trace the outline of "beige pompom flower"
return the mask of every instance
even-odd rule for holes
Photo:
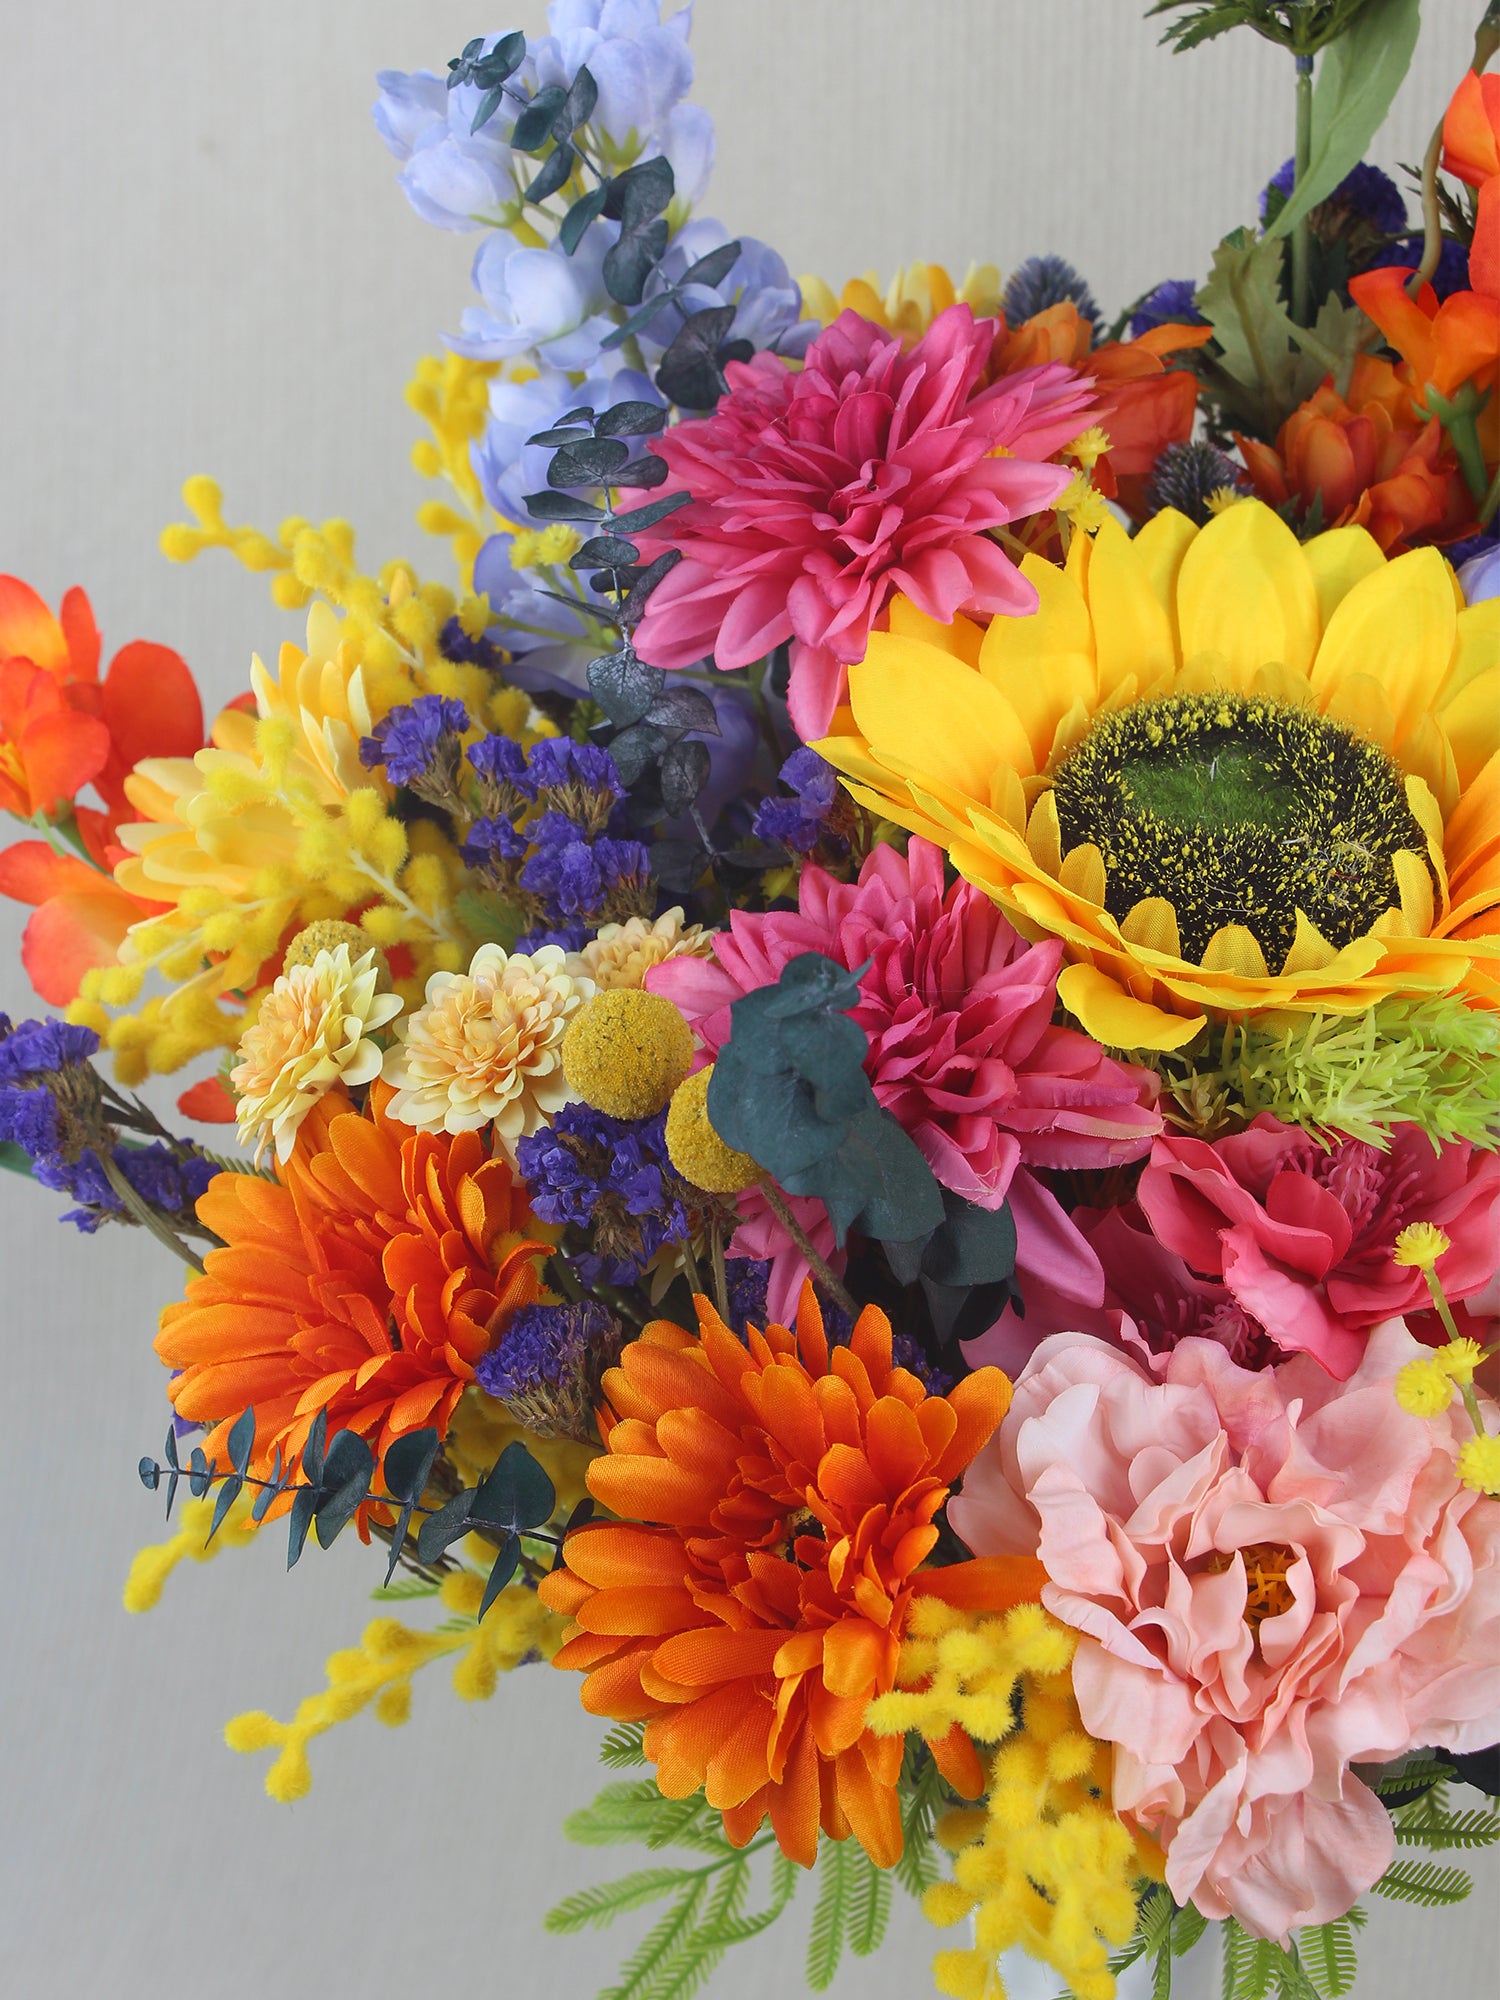
[[[508,954],[496,944],[481,945],[467,973],[435,973],[427,982],[424,1004],[408,1018],[404,1039],[387,1053],[383,1075],[396,1088],[386,1115],[424,1130],[474,1131],[493,1121],[497,1137],[508,1152],[574,1096],[562,1069],[562,1041],[575,1012],[595,994],[594,981],[571,967],[562,949],[548,944],[529,954]]]
[[[651,922],[637,915],[625,922],[606,924],[599,929],[596,938],[570,957],[570,964],[593,980],[600,991],[641,987],[649,970],[666,960],[684,957],[712,958],[714,931],[684,923],[684,909],[677,905]]]
[[[310,963],[292,965],[282,973],[261,1003],[257,1018],[240,1039],[238,1061],[229,1079],[238,1096],[238,1132],[242,1143],[257,1142],[257,1163],[272,1144],[281,1163],[290,1158],[301,1122],[318,1099],[335,1084],[353,1086],[370,1082],[380,1071],[385,1051],[370,1037],[402,1010],[400,996],[377,991],[382,968],[373,949],[352,960],[348,943],[340,943],[332,950],[319,950]]]

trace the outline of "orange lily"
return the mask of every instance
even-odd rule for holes
[[[1000,335],[992,365],[997,376],[1051,361],[1061,361],[1096,379],[1100,392],[1094,420],[1110,439],[1110,448],[1093,469],[1094,484],[1109,497],[1116,497],[1135,519],[1145,518],[1145,487],[1154,463],[1167,444],[1186,441],[1192,433],[1199,384],[1189,369],[1166,367],[1165,356],[1202,345],[1213,335],[1211,327],[1165,322],[1131,341],[1112,341],[1093,348],[1091,326],[1071,301],[1062,301]]]
[[[1477,74],[1472,70],[1466,72],[1449,104],[1443,127],[1443,166],[1449,173],[1479,190],[1476,223],[1469,259],[1470,285],[1474,291],[1493,296],[1500,293],[1500,75]]]
[[[23,840],[0,852],[0,893],[35,907],[22,935],[21,961],[35,991],[48,1005],[62,1007],[76,997],[85,971],[117,963],[120,945],[131,925],[144,919],[157,907],[127,894],[112,878],[81,859],[57,852],[42,840]]]
[[[1466,381],[1483,390],[1494,382],[1500,358],[1500,300],[1471,290],[1454,293],[1440,304],[1431,285],[1423,284],[1415,300],[1404,289],[1411,273],[1398,267],[1386,267],[1361,273],[1350,281],[1349,294],[1403,359],[1415,402],[1420,402],[1429,387],[1450,398]]]

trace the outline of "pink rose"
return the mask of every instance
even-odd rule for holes
[[[1131,1358],[1090,1337],[1060,1334],[1042,1344],[1018,1380],[1009,1415],[949,1508],[954,1525],[976,1555],[1038,1554],[1049,1574],[1043,1604],[1082,1634],[1072,1676],[1085,1727],[1114,1746],[1113,1805],[1162,1841],[1170,1891],[1215,1919],[1233,1914],[1252,1934],[1279,1939],[1342,1914],[1389,1866],[1395,1846],[1387,1811],[1350,1768],[1355,1761],[1388,1761],[1422,1744],[1476,1750],[1500,1737],[1500,1504],[1459,1483],[1454,1463],[1468,1426],[1462,1411],[1429,1422],[1404,1413],[1393,1397],[1394,1374],[1422,1349],[1399,1320],[1371,1333],[1355,1374],[1340,1384],[1305,1355],[1259,1373],[1239,1368],[1216,1342],[1189,1338],[1173,1349],[1159,1383]]]

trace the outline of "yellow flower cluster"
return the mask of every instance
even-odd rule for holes
[[[134,1556],[123,1592],[124,1609],[133,1614],[153,1609],[159,1601],[167,1579],[182,1561],[207,1562],[227,1548],[247,1545],[259,1530],[251,1515],[251,1496],[243,1495],[234,1505],[212,1541],[208,1540],[218,1496],[185,1501],[177,1517],[177,1530],[166,1542],[145,1546]]]
[[[379,1721],[397,1727],[409,1718],[412,1675],[439,1657],[457,1655],[453,1676],[454,1691],[465,1701],[487,1700],[493,1693],[500,1673],[510,1671],[534,1653],[550,1659],[560,1645],[566,1619],[543,1608],[534,1591],[520,1584],[502,1590],[480,1624],[475,1622],[486,1578],[479,1572],[461,1568],[446,1576],[438,1596],[451,1621],[432,1631],[416,1630],[389,1616],[370,1621],[356,1647],[335,1652],[326,1664],[327,1688],[302,1700],[292,1721],[284,1723],[259,1710],[233,1718],[224,1731],[229,1748],[247,1753],[277,1747],[280,1752],[266,1773],[265,1788],[270,1798],[287,1804],[306,1795],[312,1781],[306,1746],[312,1739],[373,1704]]]
[[[1161,1876],[1161,1854],[1117,1819],[1108,1804],[1109,1750],[1084,1732],[1068,1677],[1076,1638],[1037,1604],[1022,1604],[999,1617],[975,1617],[930,1598],[917,1603],[899,1664],[897,1689],[873,1702],[867,1725],[882,1735],[916,1730],[933,1743],[959,1725],[979,1744],[993,1744],[984,1803],[945,1816],[937,1835],[955,1853],[954,1882],[936,1884],[924,1897],[924,1911],[940,1927],[975,1916],[974,1946],[937,1953],[933,1974],[939,1990],[957,2000],[1005,2000],[996,1959],[1017,1945],[1053,1968],[1081,2000],[1113,2000],[1115,1981],[1108,1968],[1108,1946],[1125,1944],[1136,1926],[1138,1884]]]
[[[449,501],[429,500],[418,510],[418,524],[427,532],[450,537],[456,568],[467,590],[478,550],[498,523],[487,504],[472,463],[470,446],[483,433],[489,409],[489,383],[500,371],[500,364],[474,361],[451,352],[441,357],[422,357],[406,390],[406,401],[430,427],[432,438],[420,440],[412,449],[412,464],[422,477],[444,481],[452,496]]]
[[[850,310],[891,332],[900,333],[904,347],[915,343],[939,313],[955,303],[968,303],[977,318],[992,317],[1000,312],[1001,276],[995,265],[971,265],[958,287],[943,266],[916,262],[897,272],[883,296],[874,270],[847,282],[836,297],[826,282],[812,275],[800,279],[804,311],[828,325],[844,310]]]

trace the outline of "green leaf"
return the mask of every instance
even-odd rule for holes
[[[1314,1928],[1303,1928],[1298,1935],[1298,1949],[1306,1970],[1319,1992],[1329,2000],[1337,2000],[1353,1991],[1357,1972],[1357,1953],[1354,1940],[1354,1929],[1365,1921],[1363,1910],[1356,1906],[1344,1916]]]
[[[1380,1798],[1396,1796],[1419,1787],[1433,1786],[1452,1779],[1455,1774],[1453,1766],[1438,1757],[1420,1753],[1413,1757],[1387,1766],[1381,1776],[1370,1783],[1370,1788]]]
[[[843,1844],[849,1849],[845,1868],[852,1878],[849,1902],[847,1941],[856,1956],[870,1956],[879,1949],[888,1925],[892,1901],[890,1872],[880,1868],[851,1840]]]
[[[615,1881],[596,1885],[567,1897],[545,1913],[544,1927],[554,1934],[569,1934],[587,1928],[604,1928],[613,1923],[618,1916],[679,1890],[691,1877],[685,1870],[660,1867],[638,1870]]]
[[[370,1594],[373,1600],[383,1602],[394,1602],[414,1600],[436,1595],[440,1587],[437,1581],[423,1576],[408,1574],[389,1583],[375,1587]]]
[[[1396,1822],[1395,1832],[1398,1843],[1423,1846],[1433,1851],[1455,1848],[1477,1848],[1489,1846],[1500,1840],[1500,1814],[1480,1807],[1455,1815],[1439,1814],[1427,1819],[1420,1817]]]
[[[30,1157],[21,1147],[13,1142],[0,1142],[0,1168],[27,1177],[32,1177],[32,1165]]]
[[[521,1442],[509,1444],[474,1493],[472,1519],[517,1535],[546,1524],[556,1506],[555,1489],[547,1473]]]
[[[1472,1880],[1463,1870],[1412,1861],[1398,1861],[1373,1885],[1375,1892],[1391,1899],[1431,1908],[1452,1905],[1464,1900],[1472,1890]]]
[[[825,1991],[832,1982],[841,1959],[849,1917],[852,1888],[846,1842],[824,1840],[819,1859],[819,1892],[812,1919],[806,1959],[806,1976],[809,1987],[816,1992]]]
[[[1293,227],[1334,190],[1361,157],[1385,118],[1410,63],[1419,30],[1420,0],[1368,0],[1349,27],[1323,53],[1312,102],[1312,144],[1307,169],[1295,191],[1267,230],[1271,240],[1289,235]]]
[[[644,1722],[620,1724],[606,1736],[600,1747],[600,1759],[608,1768],[621,1769],[644,1765],[647,1761],[643,1748]]]
[[[231,1428],[227,1440],[227,1449],[230,1461],[236,1473],[242,1476],[248,1472],[255,1436],[255,1419],[253,1406],[244,1410]]]
[[[597,2000],[645,2000],[653,1987],[653,1976],[676,1956],[683,1940],[691,1934],[707,1894],[707,1880],[698,1877],[692,1881],[677,1903],[659,1921],[623,1967],[617,1984],[603,1988]]]

